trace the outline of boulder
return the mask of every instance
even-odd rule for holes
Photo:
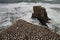
[[[50,23],[47,21],[50,20],[47,15],[46,9],[44,7],[38,6],[33,6],[33,9],[34,13],[32,13],[32,18],[37,18],[41,23],[43,25],[47,26],[46,23]]]
[[[25,21],[20,19],[20,20],[17,21],[12,25],[6,29],[1,32],[0,35],[0,40],[60,40],[60,35],[57,34],[53,32],[48,29],[46,29],[40,26],[34,25]]]

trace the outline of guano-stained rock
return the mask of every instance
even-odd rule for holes
[[[5,30],[0,33],[0,40],[60,40],[60,35],[56,34],[57,33],[52,32],[48,29],[46,29],[42,27],[35,25],[32,24],[20,19],[21,20],[16,21],[16,23],[15,23]]]

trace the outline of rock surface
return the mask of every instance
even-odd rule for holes
[[[52,32],[48,29],[46,29],[42,27],[35,25],[34,25],[23,20],[19,20],[16,22],[11,26],[5,30],[3,30],[0,34],[0,40],[60,40],[60,35],[56,34],[57,33]]]
[[[37,18],[41,23],[43,25],[48,26],[45,24],[49,22],[47,21],[50,20],[47,15],[46,9],[44,7],[38,6],[34,6],[33,9],[34,13],[32,14],[32,18]]]

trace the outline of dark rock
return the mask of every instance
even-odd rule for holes
[[[41,23],[43,25],[47,26],[46,23],[50,23],[47,21],[50,20],[47,15],[46,9],[44,7],[38,6],[34,6],[33,9],[34,13],[32,14],[32,18],[37,18]]]
[[[3,30],[0,34],[0,40],[60,40],[60,35],[57,34],[53,32],[48,29],[46,29],[42,27],[35,25],[34,25],[23,20],[19,20],[11,26],[5,30]]]

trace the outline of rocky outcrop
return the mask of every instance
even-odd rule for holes
[[[41,23],[43,25],[48,26],[45,24],[49,22],[47,21],[50,20],[47,15],[46,9],[44,7],[38,6],[34,6],[33,9],[34,13],[32,14],[32,18],[37,18]]]
[[[46,29],[42,27],[35,25],[34,25],[23,20],[18,20],[18,21],[8,28],[0,33],[0,40],[60,40],[60,35],[56,34],[57,33],[52,32],[48,29]]]

